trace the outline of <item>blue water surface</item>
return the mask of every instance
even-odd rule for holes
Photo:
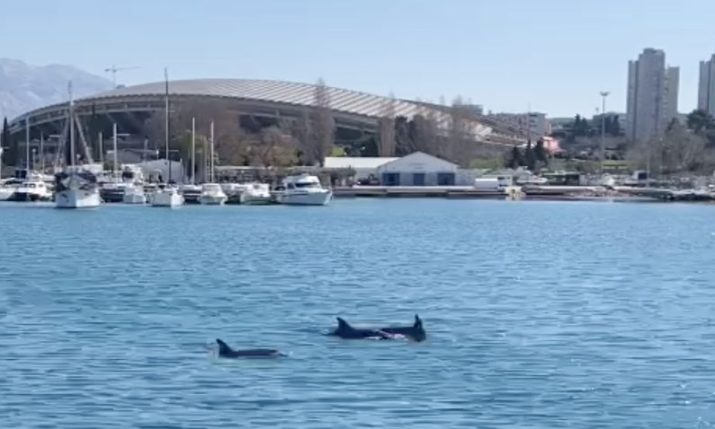
[[[715,207],[699,205],[369,199],[335,201],[329,207],[184,207],[176,210],[109,205],[93,211],[63,211],[35,205],[0,205],[0,426],[4,428],[227,427],[342,428],[346,427],[477,428],[706,428],[715,424]],[[358,325],[408,324],[418,312],[428,332],[427,342],[347,341],[325,336],[339,315]],[[291,357],[270,361],[218,360],[209,349],[216,337],[238,347],[277,347]]]

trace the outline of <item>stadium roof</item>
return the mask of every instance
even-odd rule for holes
[[[307,106],[315,106],[316,85],[311,84],[268,80],[236,79],[196,79],[169,81],[169,95],[186,96],[208,96],[266,101]],[[392,103],[395,116],[403,115],[408,117],[431,110],[422,104],[354,91],[326,86],[330,108],[337,111],[373,117],[387,116],[386,108]],[[156,82],[114,89],[78,100],[80,102],[85,99],[93,100],[118,97],[147,96],[163,96],[165,92],[165,82]]]
[[[283,106],[296,112],[304,107],[313,107],[316,103],[316,85],[312,84],[269,80],[239,79],[193,79],[169,81],[169,92],[172,97],[180,98],[189,97],[210,97],[231,99],[247,104]],[[355,91],[326,86],[328,106],[344,121],[363,119],[375,123],[378,118],[388,116],[403,116],[410,118],[418,114],[435,118],[441,129],[446,129],[450,121],[449,117],[444,108],[427,103],[392,98]],[[78,115],[88,115],[96,108],[97,112],[116,113],[131,111],[163,109],[163,98],[165,91],[165,82],[155,82],[119,88],[78,99],[75,103]],[[10,128],[13,133],[21,131],[26,117],[32,126],[65,119],[67,103],[59,103],[30,111],[11,121]],[[496,130],[495,124],[482,122],[481,118],[471,122],[468,131],[476,137],[502,144],[499,140],[511,143],[511,137]]]

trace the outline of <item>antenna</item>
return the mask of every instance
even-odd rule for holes
[[[135,69],[139,69],[141,67],[136,67],[132,66],[128,67],[117,67],[116,65],[112,65],[111,67],[105,69],[104,71],[108,73],[111,73],[112,77],[113,87],[115,88],[117,87],[116,78],[116,73],[119,71],[131,70]]]

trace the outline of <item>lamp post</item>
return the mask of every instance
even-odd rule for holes
[[[600,159],[601,163],[600,164],[601,173],[602,175],[604,170],[605,152],[605,126],[606,104],[606,98],[610,93],[607,91],[601,91],[600,94],[602,98],[601,121],[601,136]]]

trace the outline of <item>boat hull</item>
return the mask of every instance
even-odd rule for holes
[[[322,192],[307,192],[303,193],[293,192],[283,192],[277,195],[277,199],[278,203],[288,205],[304,205],[323,206],[328,204],[332,198],[332,191],[326,191]]]
[[[13,197],[15,193],[15,189],[8,189],[0,188],[0,201],[7,201],[11,199]]]
[[[113,188],[111,189],[100,189],[100,195],[102,200],[107,203],[118,203],[123,201],[125,190],[120,188]]]
[[[132,192],[125,192],[122,202],[125,204],[145,204],[147,201],[146,195],[144,193]]]
[[[240,196],[239,200],[240,204],[245,205],[263,205],[270,204],[273,202],[270,194],[253,194],[248,191],[244,191]]]
[[[221,205],[225,204],[228,199],[226,195],[201,195],[198,200],[201,205]]]
[[[151,200],[152,207],[178,207],[184,204],[184,199],[182,195],[176,191],[157,191],[153,196]]]
[[[22,202],[29,201],[33,202],[47,200],[48,198],[42,195],[32,192],[28,192],[17,190],[10,195],[7,199],[9,201]]]
[[[100,206],[101,202],[100,195],[97,189],[67,189],[57,193],[55,197],[55,204],[57,208],[68,208],[72,209],[87,208],[95,208]]]

